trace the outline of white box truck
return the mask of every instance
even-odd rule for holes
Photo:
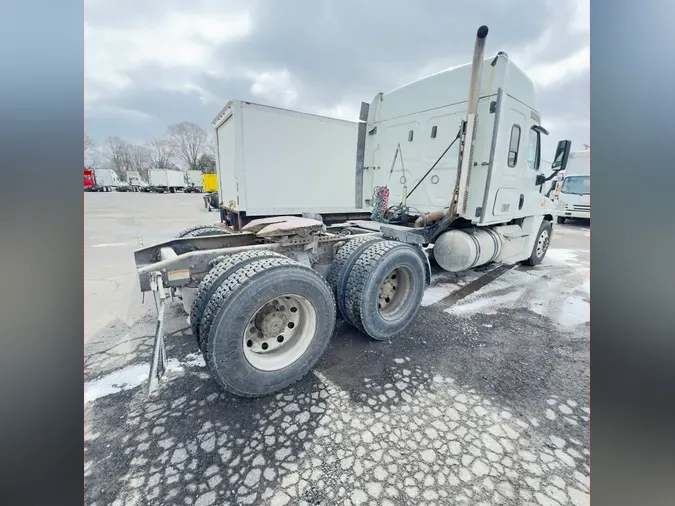
[[[568,218],[586,219],[590,220],[590,149],[571,153],[562,179],[558,184],[557,191],[556,208],[557,222],[561,224]]]
[[[116,187],[120,185],[120,180],[117,174],[113,169],[106,168],[94,169],[95,181],[95,191],[101,191],[108,192],[113,191]]]
[[[224,220],[231,224],[236,219],[248,220],[267,216],[313,214],[329,215],[353,213],[363,207],[361,196],[356,194],[355,177],[359,123],[283,109],[232,99],[218,114],[212,122],[216,141],[216,155],[220,209]],[[369,210],[364,210],[364,217],[369,216]]]
[[[154,191],[160,193],[168,192],[173,193],[180,190],[184,190],[186,186],[184,173],[179,170],[155,169],[150,169],[148,173],[150,188]]]
[[[198,170],[188,170],[186,174],[187,176],[187,185],[185,189],[185,193],[201,193],[203,190],[203,175],[202,171]]]

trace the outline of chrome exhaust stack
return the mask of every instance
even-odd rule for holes
[[[457,203],[453,210],[453,215],[457,215],[466,211],[466,202],[468,198],[468,187],[470,172],[473,165],[473,146],[477,124],[477,110],[479,98],[486,39],[488,32],[488,27],[483,24],[477,31],[474,49],[470,82],[468,102],[467,117],[465,125],[465,131],[462,146],[460,171],[458,180],[457,199]]]
[[[484,25],[478,29],[475,42],[473,59],[472,64],[472,69],[468,102],[468,116],[476,115],[479,97],[482,72],[482,65],[484,58],[486,38],[488,34],[488,27]]]

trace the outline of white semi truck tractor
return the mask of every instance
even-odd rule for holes
[[[275,216],[252,220],[235,229],[225,224],[192,227],[173,239],[134,251],[141,290],[153,292],[159,316],[148,387],[151,392],[163,373],[166,362],[162,316],[168,296],[181,298],[191,329],[213,378],[225,391],[251,398],[275,393],[300,379],[313,368],[331,340],[337,315],[375,340],[405,339],[404,331],[416,316],[431,275],[428,251],[442,268],[455,273],[491,262],[539,264],[549,247],[555,213],[553,202],[540,193],[540,186],[566,167],[571,142],[559,141],[548,179],[541,172],[541,136],[548,134],[541,125],[533,82],[502,52],[485,59],[486,26],[478,28],[472,64],[440,72],[387,93],[378,94],[370,104],[362,104],[355,154],[355,167],[346,174],[355,184],[355,216],[340,223],[325,223],[320,216]],[[371,220],[356,219],[366,209],[371,213]],[[329,188],[311,190],[331,192]]]

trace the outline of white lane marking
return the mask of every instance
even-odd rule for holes
[[[128,243],[119,242],[117,243],[103,243],[92,245],[91,247],[95,248],[104,247],[111,247],[126,246],[127,244]]]

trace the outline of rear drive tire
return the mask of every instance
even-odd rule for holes
[[[558,216],[557,219],[557,223],[560,224],[564,224],[566,219],[565,217]]]
[[[184,230],[179,233],[175,238],[197,237],[213,235],[223,235],[228,233],[227,231],[220,227],[216,225],[197,225]]]
[[[216,382],[226,391],[242,397],[257,397],[272,394],[296,382],[306,375],[316,363],[327,347],[334,330],[336,309],[330,285],[315,271],[287,258],[267,258],[241,267],[224,281],[212,296],[202,319],[202,332],[206,332],[206,363]],[[211,323],[205,321],[209,314]]]
[[[345,304],[345,299],[344,295],[349,274],[360,253],[366,248],[375,240],[381,240],[381,238],[374,236],[368,236],[360,238],[350,239],[338,250],[332,262],[328,273],[327,280],[332,287],[334,296],[341,316],[350,323]]]
[[[549,246],[552,232],[552,227],[551,222],[547,220],[543,220],[537,235],[530,257],[524,261],[525,264],[531,266],[535,266],[541,263],[545,256]]]
[[[287,258],[276,252],[264,250],[251,250],[229,255],[212,268],[200,283],[191,307],[190,316],[190,323],[192,332],[196,339],[202,353],[206,353],[205,340],[200,334],[201,326],[201,319],[211,297],[219,287],[230,275],[243,266],[260,259],[269,258]]]
[[[418,311],[423,297],[425,285],[425,267],[419,254],[413,246],[395,241],[378,241],[365,249],[360,253],[349,274],[344,296],[344,300],[349,322],[376,340],[387,340],[400,333],[411,323]]]

